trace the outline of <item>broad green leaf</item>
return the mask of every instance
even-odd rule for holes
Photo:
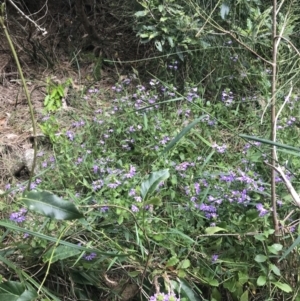
[[[185,298],[190,301],[198,301],[202,300],[196,295],[190,285],[186,280],[182,279],[177,279],[177,281],[173,280],[170,281],[171,284],[173,289],[180,295],[181,299]]]
[[[244,284],[248,282],[249,276],[247,274],[240,272],[238,274],[239,284],[243,285]]]
[[[185,271],[180,269],[178,270],[177,271],[177,276],[180,278],[185,278],[187,275]]]
[[[169,267],[175,266],[179,261],[179,259],[175,256],[174,256],[170,258],[167,262],[166,266]]]
[[[241,301],[248,301],[249,300],[248,297],[248,290],[247,290],[241,295],[240,300]]]
[[[270,268],[274,273],[275,275],[280,276],[281,274],[280,270],[279,269],[276,265],[272,264],[270,264]]]
[[[265,255],[259,254],[260,255],[256,255],[255,260],[257,262],[264,262],[268,259],[267,258]]]
[[[273,284],[280,289],[285,292],[288,293],[292,292],[292,288],[287,284],[280,282],[272,282],[272,284]]]
[[[218,227],[209,227],[205,229],[205,233],[209,234],[207,235],[212,235],[218,232],[223,231],[228,232],[226,229]]]
[[[162,170],[151,173],[147,180],[143,181],[141,185],[141,195],[144,201],[146,201],[151,193],[153,193],[160,183],[167,179],[170,176],[168,168],[164,170]]]
[[[224,20],[229,13],[229,8],[228,4],[224,2],[221,6],[220,9],[221,18]]]
[[[70,220],[77,219],[83,217],[83,216],[78,210],[72,202],[66,201],[51,193],[46,191],[37,192],[35,191],[30,191],[23,199],[24,203],[28,206],[29,210],[32,210],[40,213],[50,218],[61,220]]]
[[[0,300],[3,301],[32,301],[36,300],[38,296],[36,291],[26,289],[26,287],[21,283],[13,281],[8,281],[1,284],[0,285]]]
[[[176,145],[179,140],[183,137],[198,123],[208,115],[203,115],[192,122],[183,129],[175,138],[171,141],[170,142],[162,152],[163,154],[169,151],[172,147]]]
[[[207,283],[211,286],[215,287],[219,287],[219,283],[216,279],[212,278],[207,279],[206,277],[206,279]]]
[[[161,206],[163,204],[161,198],[157,197],[153,197],[149,198],[145,203],[144,201],[144,205],[150,205]]]
[[[266,276],[259,276],[257,280],[257,285],[260,286],[264,286],[266,283]]]
[[[270,246],[268,246],[268,251],[271,253],[276,255],[282,250],[283,246],[280,244],[274,244]]]
[[[57,261],[59,260],[63,260],[77,255],[81,253],[81,251],[79,250],[68,247],[67,246],[59,245],[60,246],[50,248],[43,256],[43,260],[44,262],[48,262],[50,259],[52,263]],[[54,252],[53,253],[53,248],[55,248]]]
[[[186,269],[190,267],[191,265],[190,260],[188,259],[186,259],[180,262],[179,263],[177,268],[180,269]]]

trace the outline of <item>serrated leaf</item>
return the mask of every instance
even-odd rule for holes
[[[36,300],[38,296],[35,290],[28,290],[24,285],[18,282],[12,281],[8,281],[1,284],[0,285],[0,300],[3,301],[32,301]]]
[[[259,263],[264,262],[268,259],[267,258],[265,255],[260,254],[258,255],[256,255],[255,260],[257,262],[261,262]]]
[[[257,280],[257,285],[260,286],[264,286],[266,283],[266,276],[259,276]]]
[[[37,192],[35,191],[31,191],[23,198],[23,202],[27,205],[29,209],[40,213],[50,218],[53,218],[59,220],[71,220],[81,218],[84,216],[80,213],[73,203],[66,201],[51,193],[46,191]]]
[[[58,245],[60,246],[50,248],[43,256],[43,260],[44,262],[48,262],[50,259],[52,263],[57,261],[59,260],[63,260],[77,255],[81,253],[81,251],[76,249],[61,245]],[[54,252],[53,253],[53,248],[55,248]]]
[[[163,154],[169,151],[172,147],[176,145],[179,140],[183,137],[198,123],[208,115],[204,115],[196,119],[184,128],[175,138],[171,141],[170,142],[162,152]]]
[[[292,288],[287,284],[280,282],[272,282],[272,284],[273,284],[280,289],[285,292],[288,293],[292,292]]]
[[[179,259],[175,256],[174,256],[170,258],[167,262],[166,266],[169,267],[175,266],[179,261]]]
[[[166,170],[162,170],[151,173],[147,180],[144,181],[141,185],[141,195],[144,201],[146,201],[151,193],[153,193],[158,186],[160,182],[162,182],[168,178],[169,178],[170,174],[168,169],[164,169]]]
[[[212,235],[218,232],[223,231],[228,232],[226,229],[218,227],[209,227],[205,229],[205,233],[209,234],[207,235]]]

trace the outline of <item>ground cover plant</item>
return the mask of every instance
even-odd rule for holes
[[[160,57],[163,69],[158,76],[151,74],[150,79],[140,78],[137,70],[133,68],[134,74],[119,77],[119,81],[107,89],[94,84],[68,96],[65,89],[73,87],[71,79],[63,85],[48,81],[42,117],[36,122],[44,138],[34,140],[37,147],[35,167],[29,181],[13,179],[7,182],[1,194],[2,208],[0,255],[1,264],[0,295],[4,300],[216,300],[299,300],[298,260],[299,226],[297,191],[299,187],[299,151],[297,147],[299,94],[297,71],[298,54],[293,43],[277,44],[276,31],[263,35],[272,22],[268,15],[271,9],[257,2],[244,13],[238,5],[235,10],[225,3],[210,3],[212,10],[206,17],[206,24],[196,18],[203,15],[205,2],[198,6],[192,2],[167,2],[163,5],[140,1],[145,10],[136,13],[136,18],[151,17],[142,24],[138,21],[135,28],[141,38],[156,39],[155,45],[161,53],[168,44],[165,56]],[[291,2],[280,7],[285,14],[279,15],[280,37],[287,41],[293,35]],[[213,57],[214,62],[224,56],[224,65],[216,65],[207,59],[213,47],[217,47]],[[239,18],[232,18],[236,36],[228,31],[227,16],[239,14]],[[217,28],[225,35],[215,39],[210,38],[211,30]],[[197,34],[204,31],[207,36],[196,41],[193,31]],[[211,48],[202,57],[198,55],[208,44]],[[179,34],[183,24],[192,26]],[[269,51],[271,46],[275,50],[271,59]],[[218,9],[216,18],[218,24],[211,19]],[[190,15],[194,6],[198,15]],[[205,66],[198,72],[194,71],[197,66]],[[273,180],[276,185],[276,194],[274,199]],[[258,36],[258,44],[250,34]],[[180,47],[187,48],[187,57]],[[258,28],[252,24],[260,21]],[[267,114],[270,106],[273,114]],[[273,24],[278,22],[274,15]]]
[[[238,97],[225,90],[218,104],[208,107],[196,87],[188,84],[183,95],[177,94],[176,87],[166,85],[153,78],[146,86],[141,85],[133,86],[127,78],[113,87],[114,95],[110,105],[101,101],[98,89],[91,88],[76,101],[77,111],[67,113],[69,122],[63,128],[57,115],[46,115],[40,126],[54,131],[46,134],[51,138],[53,150],[50,155],[39,151],[39,173],[31,184],[31,191],[11,206],[9,219],[21,228],[11,228],[18,230],[9,236],[13,247],[1,254],[1,258],[6,258],[18,249],[22,249],[20,263],[14,262],[15,270],[19,264],[38,283],[43,279],[47,290],[41,290],[48,299],[54,294],[55,278],[63,278],[66,283],[62,294],[68,294],[72,300],[96,300],[108,298],[126,300],[135,296],[139,288],[142,293],[137,299],[163,300],[163,293],[171,294],[169,300],[189,300],[233,298],[245,300],[257,295],[262,299],[270,298],[280,290],[289,294],[295,286],[293,260],[287,260],[289,271],[274,262],[289,245],[298,229],[295,215],[291,214],[291,201],[284,198],[285,190],[279,183],[278,215],[282,217],[282,227],[286,238],[279,244],[273,243],[268,174],[262,162],[268,159],[268,148],[261,143],[244,141],[236,136],[236,132],[247,132],[250,124],[256,124],[259,118],[255,109],[245,125],[235,118],[236,114],[241,114],[242,108],[237,109]],[[293,137],[296,129],[288,108],[280,126],[285,129],[282,137]],[[20,194],[26,188],[26,183],[19,187],[7,185],[8,199]],[[297,96],[289,98],[290,107],[296,106],[298,100]],[[43,236],[59,237],[55,244],[48,241]],[[50,201],[53,192],[57,202],[55,206]],[[62,199],[75,207],[65,208]],[[88,104],[92,99],[95,105],[92,111]],[[42,219],[34,210],[49,217]],[[50,191],[49,195],[41,195],[40,191]],[[67,212],[65,217],[60,217],[61,210]],[[28,205],[33,211],[28,211],[23,203]],[[69,219],[78,219],[72,222],[60,220]],[[62,298],[57,290],[56,298]],[[73,245],[60,244],[67,241]],[[41,258],[37,267],[36,258]],[[214,115],[218,108],[218,118]]]

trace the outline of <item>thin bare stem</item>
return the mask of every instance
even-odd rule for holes
[[[5,24],[5,5],[3,2],[0,7],[0,24],[4,32],[14,58],[17,66],[18,72],[20,76],[23,87],[28,104],[31,118],[33,132],[34,150],[34,156],[29,179],[27,189],[28,191],[30,188],[31,184],[34,173],[36,162],[37,145],[36,136],[37,136],[36,131],[36,124],[34,115],[33,108],[30,96],[22,70],[18,57],[13,44],[6,27]]]
[[[273,46],[272,61],[272,73],[271,110],[271,122],[272,126],[271,135],[271,141],[276,142],[276,95],[277,73],[277,53],[279,44],[276,38],[277,36],[277,0],[273,0],[272,29]],[[273,221],[275,232],[275,241],[278,241],[278,237],[280,234],[279,227],[279,223],[277,215],[276,191],[276,181],[275,183],[276,172],[273,167],[271,170],[271,196]],[[277,146],[273,145],[271,155],[271,165],[275,167],[276,161],[276,147]]]

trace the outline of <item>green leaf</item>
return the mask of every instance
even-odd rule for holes
[[[146,10],[142,11],[139,11],[134,14],[136,17],[142,17],[147,15],[148,13],[148,11]]]
[[[249,277],[248,275],[241,272],[238,273],[239,284],[243,285],[244,284],[248,282]]]
[[[282,250],[283,246],[280,244],[274,244],[270,246],[268,246],[268,248],[269,252],[276,255]]]
[[[162,45],[160,41],[155,41],[155,45],[157,49],[161,52],[162,52],[163,48],[162,50]]]
[[[37,192],[35,191],[30,191],[23,199],[24,203],[28,206],[29,210],[32,210],[40,213],[50,218],[61,220],[70,220],[77,219],[83,217],[83,216],[78,210],[72,202],[66,201],[51,193],[46,191]]]
[[[242,138],[250,140],[257,141],[262,143],[271,145],[279,147],[290,150],[295,151],[300,157],[300,149],[295,147],[284,144],[279,143],[271,141],[271,140],[259,138],[254,136],[245,135],[243,134],[238,135]]]
[[[196,295],[191,287],[187,281],[183,279],[177,279],[177,281],[171,280],[170,282],[172,286],[173,289],[180,295],[181,299],[185,298],[190,301],[200,301],[200,298],[196,296]]]
[[[280,276],[281,274],[280,270],[279,269],[276,265],[272,264],[270,264],[270,268],[274,273],[275,275]]]
[[[209,227],[205,229],[205,233],[209,234],[207,235],[212,235],[218,232],[223,231],[228,232],[226,229],[218,227]]]
[[[247,290],[241,295],[240,300],[241,301],[248,301],[249,300],[248,297],[248,290]]]
[[[180,269],[186,269],[190,267],[191,265],[190,260],[188,259],[186,259],[180,262],[179,263],[177,268]]]
[[[8,281],[1,284],[0,285],[0,300],[3,301],[31,301],[36,300],[38,296],[36,292],[37,291],[26,289],[24,285],[18,282],[12,281]]]
[[[184,270],[179,269],[177,272],[177,276],[180,278],[185,278],[187,274],[186,273]]]
[[[163,154],[167,152],[183,137],[198,123],[208,115],[203,115],[195,120],[184,128],[175,138],[171,141],[170,142],[163,151]]]
[[[280,282],[270,282],[280,289],[285,292],[288,293],[292,292],[292,288],[287,284]]]
[[[77,255],[81,253],[81,251],[76,249],[61,245],[58,245],[60,246],[50,248],[43,256],[43,260],[44,262],[48,262],[50,259],[52,263],[57,261],[59,260],[63,260]],[[54,252],[53,253],[53,248],[55,248]]]
[[[144,125],[144,129],[142,130],[147,131],[148,129],[148,119],[146,113],[144,113],[143,116]]]
[[[279,261],[279,262],[287,256],[295,247],[299,245],[300,241],[300,234],[294,242],[282,256]]]
[[[161,206],[163,204],[161,198],[157,197],[153,197],[149,199],[145,202],[144,201],[144,205],[150,205]]]
[[[266,283],[266,276],[259,276],[257,280],[257,285],[260,286],[264,286]]]
[[[226,4],[225,2],[221,4],[220,10],[221,18],[224,20],[229,13],[229,8],[228,4]]]
[[[256,254],[255,261],[260,263],[262,262],[265,262],[267,259],[268,258],[264,255],[261,254],[257,255]]]
[[[219,287],[219,283],[216,279],[212,278],[207,279],[206,277],[206,279],[207,283],[211,286],[215,287]]]
[[[175,256],[174,256],[170,258],[167,262],[166,266],[169,267],[175,266],[179,261],[179,259]]]
[[[162,170],[151,173],[147,180],[144,181],[141,185],[141,195],[144,201],[146,201],[151,193],[153,193],[158,186],[160,182],[164,181],[165,180],[170,177],[169,170],[167,169],[163,170]]]

